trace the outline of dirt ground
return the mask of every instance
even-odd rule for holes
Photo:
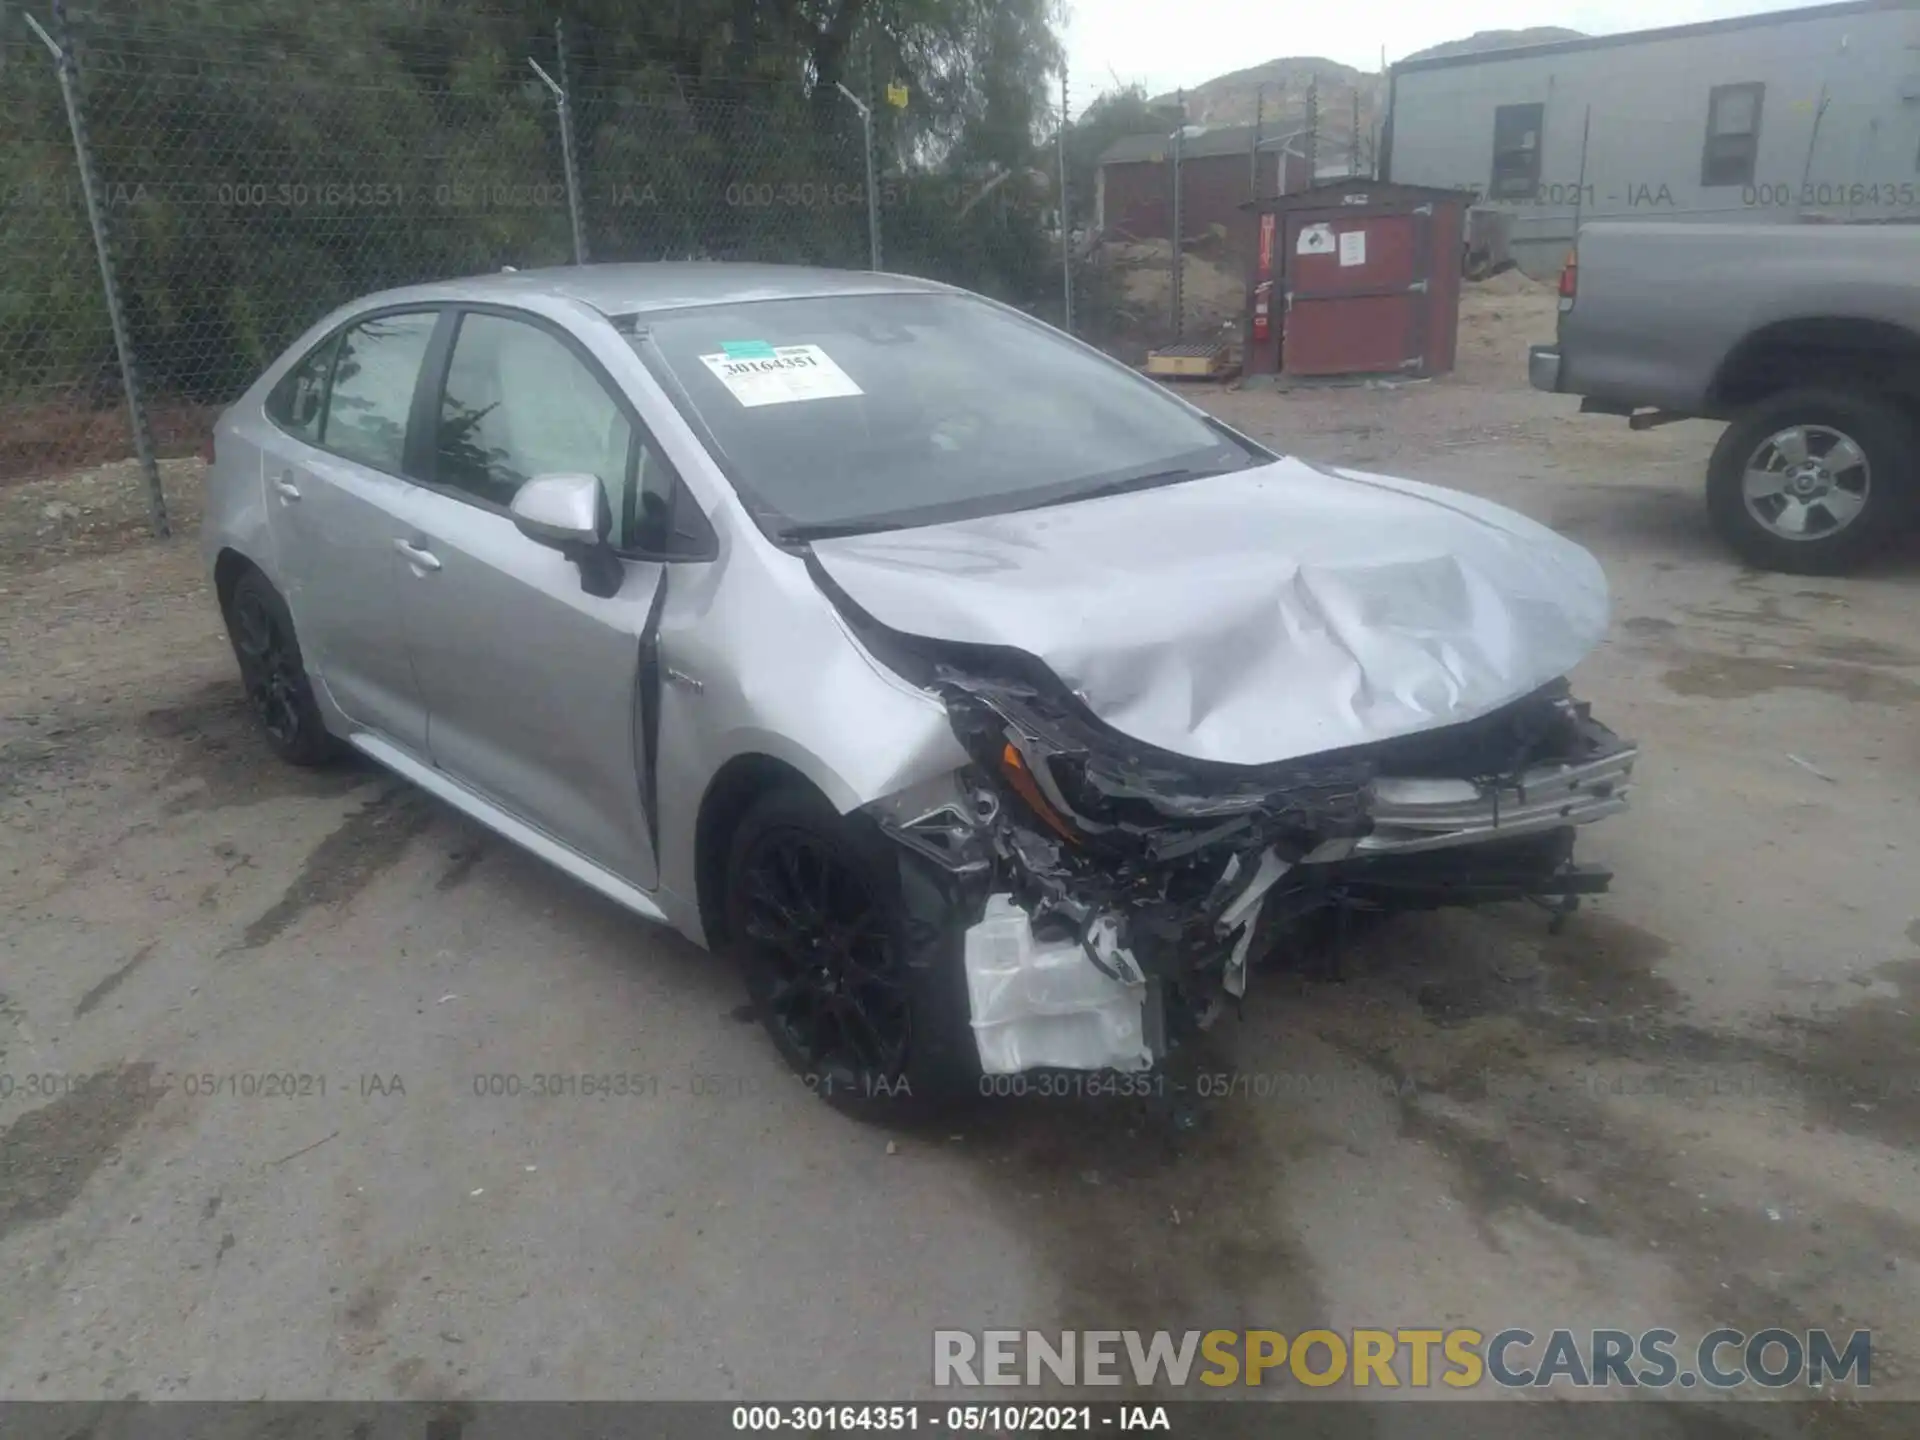
[[[0,1391],[5,1397],[906,1397],[931,1394],[931,1330],[957,1328],[1611,1327],[1873,1329],[1873,1396],[1920,1398],[1920,1026],[1920,636],[1920,548],[1845,580],[1744,572],[1709,537],[1698,492],[1711,426],[1636,432],[1524,387],[1524,344],[1552,331],[1552,297],[1505,277],[1466,297],[1459,373],[1430,385],[1201,394],[1228,420],[1294,453],[1453,484],[1515,506],[1593,548],[1615,587],[1612,636],[1574,675],[1599,715],[1644,745],[1632,810],[1587,832],[1582,853],[1615,868],[1615,889],[1553,935],[1529,907],[1403,918],[1354,943],[1338,976],[1262,971],[1220,1044],[1248,1083],[1186,1133],[1122,1102],[996,1101],[936,1130],[880,1129],[840,1119],[785,1077],[726,966],[645,925],[406,787],[364,767],[311,776],[276,765],[250,732],[192,542],[195,474],[171,476],[178,539],[141,538],[142,499],[125,467],[0,494]],[[1795,1412],[1744,1406],[1739,1427],[1684,1404],[1642,1410],[1635,1435],[1907,1434],[1897,1411],[1838,1401]],[[619,1099],[496,1095],[510,1077],[606,1071],[657,1076],[651,1093]],[[1339,1433],[1437,1434],[1432,1413],[1387,1409]]]

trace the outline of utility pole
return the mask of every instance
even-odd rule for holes
[[[554,25],[557,66],[560,78],[555,88],[575,262],[584,266],[588,261],[588,251],[583,222],[576,140],[573,125],[573,113],[567,40],[563,20],[556,18]]]
[[[1318,165],[1317,159],[1319,115],[1317,74],[1310,78],[1306,99],[1306,132],[1304,144],[1308,186],[1310,189],[1315,182]]]
[[[1059,145],[1059,221],[1061,232],[1063,303],[1063,327],[1070,335],[1073,331],[1073,276],[1072,233],[1068,160],[1068,127],[1070,116],[1068,65],[1063,57],[1061,83],[1061,117],[1058,135]]]
[[[1182,164],[1186,118],[1184,92],[1183,88],[1177,92],[1178,121],[1172,140],[1171,242],[1170,246],[1172,327],[1176,342],[1183,338],[1182,191]]]
[[[882,264],[882,246],[878,196],[878,174],[876,152],[878,138],[874,107],[876,100],[874,76],[874,54],[877,25],[873,13],[866,16],[865,85],[866,109],[864,113],[866,186],[869,205],[869,241],[871,269],[878,272]]]
[[[1264,96],[1265,86],[1263,82],[1257,87],[1255,112],[1250,150],[1249,198],[1256,201],[1259,197],[1259,157],[1264,115]]]
[[[1390,120],[1390,106],[1388,102],[1392,94],[1391,81],[1384,42],[1380,48],[1379,87],[1374,90],[1374,117],[1370,125],[1368,171],[1369,176],[1377,180],[1383,178],[1380,173],[1381,165],[1380,143],[1382,122],[1381,111],[1386,109]]]

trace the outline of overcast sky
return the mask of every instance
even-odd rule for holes
[[[1276,3],[1270,0],[1067,0],[1072,104],[1075,111],[1114,83],[1142,82],[1152,94],[1196,84],[1228,72],[1282,56],[1322,56],[1360,69],[1377,69],[1383,45],[1389,63],[1417,50],[1484,30],[1558,24],[1590,34],[1604,34],[1788,8],[1804,0],[1510,0],[1471,0],[1459,7],[1448,4],[1409,5],[1405,0],[1323,0],[1319,3]]]

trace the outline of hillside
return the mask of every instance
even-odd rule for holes
[[[1267,128],[1277,135],[1304,125],[1309,86],[1316,81],[1320,123],[1318,157],[1322,164],[1351,159],[1357,115],[1361,162],[1370,164],[1378,123],[1385,117],[1386,78],[1321,57],[1284,57],[1210,79],[1185,91],[1186,115],[1195,124],[1232,125],[1253,123],[1257,110]],[[1583,32],[1556,26],[1480,31],[1462,39],[1433,46],[1404,57],[1413,60],[1583,38]],[[1156,105],[1171,105],[1176,97],[1171,93],[1153,98]]]
[[[1258,109],[1266,128],[1277,135],[1303,126],[1309,86],[1317,81],[1320,118],[1319,158],[1323,163],[1350,158],[1356,95],[1363,152],[1371,142],[1376,121],[1384,114],[1384,79],[1321,57],[1285,57],[1211,79],[1185,92],[1188,118],[1195,124],[1234,125],[1253,123]],[[1155,98],[1157,103],[1173,104],[1173,94]]]
[[[1476,32],[1465,39],[1435,45],[1402,58],[1408,61],[1549,43],[1557,41],[1586,38],[1584,32],[1556,26],[1540,26],[1521,29],[1502,29]]]

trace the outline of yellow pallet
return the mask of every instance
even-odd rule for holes
[[[1192,343],[1165,347],[1149,352],[1146,368],[1148,375],[1169,378],[1211,379],[1219,377],[1231,369],[1226,346]]]

